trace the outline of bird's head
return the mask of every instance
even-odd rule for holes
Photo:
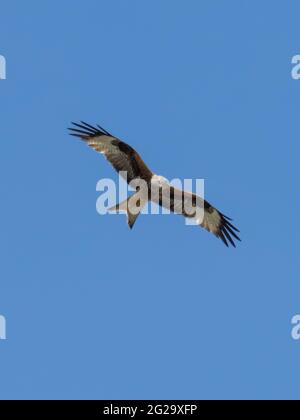
[[[157,175],[153,175],[151,182],[160,187],[162,187],[166,185],[169,185],[169,182],[165,177]]]

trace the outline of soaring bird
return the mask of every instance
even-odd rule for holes
[[[233,220],[226,216],[201,197],[194,194],[182,191],[170,185],[164,177],[154,174],[145,163],[140,156],[132,147],[111,134],[103,128],[98,125],[95,127],[82,121],[80,124],[76,123],[72,123],[73,127],[69,129],[71,135],[79,138],[85,142],[96,151],[104,155],[118,173],[127,174],[126,180],[129,183],[139,180],[143,180],[149,187],[154,184],[159,186],[159,192],[157,200],[151,200],[157,202],[160,206],[168,208],[171,212],[195,219],[196,223],[222,240],[227,247],[231,244],[234,247],[236,247],[234,240],[241,241],[238,235],[239,231],[231,222]],[[130,210],[130,201],[133,197],[129,197],[128,199],[114,207],[114,211],[124,211],[127,215],[127,220],[130,228],[132,228],[139,214]],[[197,219],[191,208],[187,209],[187,202],[196,207],[200,204],[202,209],[202,217]],[[165,200],[164,191],[168,191],[169,195],[169,200]],[[148,196],[143,204],[152,199],[152,196]],[[164,188],[168,185],[168,189]]]

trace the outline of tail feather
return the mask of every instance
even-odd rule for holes
[[[109,209],[109,213],[125,213],[127,217],[127,222],[130,229],[132,229],[138,217],[146,204],[148,200],[144,199],[140,197],[139,193],[135,193],[135,194],[125,200],[121,203],[118,204],[114,206]],[[139,202],[138,206],[137,202]]]

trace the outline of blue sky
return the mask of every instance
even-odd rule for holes
[[[0,341],[0,398],[137,399],[184,399],[299,398],[300,380],[300,342],[291,340],[291,318],[300,312],[299,253],[299,120],[300,82],[291,78],[291,57],[300,53],[299,34],[300,2],[291,0],[286,2],[233,0],[220,1],[202,0],[106,0],[26,2],[12,0],[1,5],[0,30],[0,53],[7,59],[7,80],[0,80],[1,161],[0,312],[7,320],[7,341]],[[142,216],[130,232],[123,216],[99,216],[95,211],[97,181],[103,177],[118,177],[104,159],[66,133],[71,120],[82,120],[100,124],[135,147],[154,171],[169,178],[205,178],[207,199],[235,220],[242,233],[243,242],[236,250],[227,248],[207,232],[186,225],[179,216]]]

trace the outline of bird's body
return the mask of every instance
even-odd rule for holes
[[[118,172],[122,175],[126,174],[126,179],[131,185],[141,180],[147,188],[147,192],[139,190],[131,197],[114,207],[112,210],[120,212],[122,211],[126,212],[129,226],[132,228],[140,212],[147,202],[151,200],[174,213],[194,220],[196,224],[204,228],[219,238],[228,246],[229,243],[235,247],[234,239],[240,240],[237,234],[238,230],[231,224],[231,219],[224,215],[202,198],[194,194],[177,189],[169,184],[165,178],[152,172],[139,155],[132,147],[115,137],[99,126],[95,127],[83,122],[81,124],[73,123],[74,127],[70,129],[72,135],[80,138],[96,151],[104,155],[114,168]],[[133,207],[136,203],[136,195],[139,195],[139,207],[137,212]],[[158,193],[152,194],[153,189]]]

